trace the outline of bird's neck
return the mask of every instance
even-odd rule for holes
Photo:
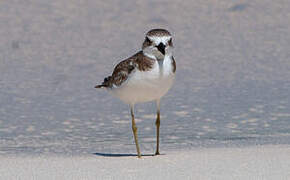
[[[160,57],[156,57],[154,54],[142,51],[144,56],[145,56],[158,61],[162,61],[166,58],[167,58],[171,59],[172,57],[172,53],[166,53],[164,56]]]
[[[157,60],[157,58],[152,54],[145,51],[142,51],[143,55],[147,57],[152,59]]]

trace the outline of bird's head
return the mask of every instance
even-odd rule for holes
[[[171,56],[172,54],[173,45],[172,42],[172,37],[170,33],[167,30],[163,29],[152,29],[146,34],[145,39],[143,43],[142,49],[144,54],[145,55],[151,58],[153,58],[159,60],[163,60],[165,55]]]

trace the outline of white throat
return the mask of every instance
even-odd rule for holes
[[[157,58],[151,53],[145,50],[143,50],[143,54],[148,57],[152,59],[157,60]]]
[[[166,57],[170,57],[170,59],[173,55],[172,51],[172,47],[167,47],[165,50],[165,55],[164,55],[156,49],[152,48],[154,47],[148,46],[150,47],[145,47],[147,48],[143,49],[143,54],[146,56],[155,60],[162,60],[166,58]]]

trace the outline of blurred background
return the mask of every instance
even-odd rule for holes
[[[177,75],[175,85],[163,99],[161,108],[161,152],[176,149],[201,147],[238,146],[249,146],[259,144],[290,144],[290,22],[290,4],[288,0],[221,0],[205,1],[201,0],[187,1],[176,0],[172,1],[139,1],[53,0],[49,1],[39,0],[2,0],[0,6],[0,154],[58,153],[64,154],[109,153],[135,153],[135,147],[131,130],[131,123],[128,106],[104,91],[94,89],[95,85],[102,82],[103,78],[111,74],[114,66],[119,62],[140,50],[146,32],[153,28],[166,28],[172,33],[175,50],[174,55],[177,65]],[[142,153],[153,153],[155,148],[155,103],[145,103],[136,106],[136,116]]]

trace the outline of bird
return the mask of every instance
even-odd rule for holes
[[[125,103],[129,104],[132,122],[132,128],[137,152],[138,158],[141,158],[140,147],[139,149],[137,130],[134,113],[134,104],[155,101],[157,109],[155,125],[156,125],[156,148],[155,155],[160,155],[159,148],[159,139],[160,117],[160,100],[168,91],[172,86],[174,82],[176,69],[176,63],[173,57],[173,47],[172,36],[168,30],[164,29],[152,29],[146,33],[144,41],[142,45],[142,49],[134,55],[122,61],[116,65],[111,76],[106,77],[102,83],[94,87],[97,88],[101,88],[105,89],[114,96],[118,98]]]

